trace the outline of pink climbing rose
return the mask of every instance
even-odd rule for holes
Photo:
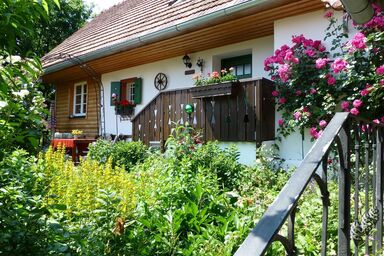
[[[279,92],[275,90],[273,91],[272,92],[272,96],[277,97],[279,93],[277,93]]]
[[[367,39],[363,33],[359,32],[357,33],[356,33],[354,37],[350,42],[351,45],[353,49],[365,49],[366,47],[366,43]]]
[[[284,122],[284,120],[283,119],[279,119],[278,122],[279,126],[283,126]]]
[[[352,108],[350,111],[351,114],[354,115],[359,115],[360,112],[359,111],[357,108]]]
[[[321,120],[319,123],[320,127],[323,128],[327,125],[327,122],[325,120]]]
[[[320,58],[316,60],[316,67],[317,69],[321,69],[325,67],[328,61],[328,59],[326,58]]]
[[[360,108],[362,106],[363,102],[361,100],[357,99],[353,101],[353,106],[356,108]]]
[[[279,99],[279,103],[281,104],[285,104],[286,102],[286,98],[283,97]]]
[[[336,58],[334,62],[333,62],[331,66],[332,68],[335,73],[339,73],[346,68],[346,67],[348,63],[344,59],[340,58]]]
[[[376,69],[376,74],[379,75],[384,75],[384,65],[382,65]]]
[[[281,65],[278,69],[278,71],[279,75],[283,82],[285,82],[289,79],[290,75],[290,66],[288,64],[285,64]]]
[[[333,85],[337,82],[336,81],[335,77],[331,76],[330,75],[327,79],[327,84],[329,85]]]
[[[344,110],[348,110],[349,108],[350,103],[347,101],[343,101],[341,104],[341,108]]]
[[[301,114],[302,116],[301,112],[298,111],[293,114],[295,120],[300,120],[301,118]]]

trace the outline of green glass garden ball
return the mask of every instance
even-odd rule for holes
[[[194,108],[193,105],[189,104],[186,104],[185,107],[185,111],[187,114],[191,114],[194,112]]]

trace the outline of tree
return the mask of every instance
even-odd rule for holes
[[[40,86],[38,80],[42,70],[40,62],[30,47],[30,41],[33,41],[37,34],[35,25],[48,19],[49,9],[54,6],[59,6],[58,0],[2,0],[0,3],[0,57],[0,98],[0,160],[11,151],[17,148],[24,148],[33,153],[37,153],[40,139],[44,128],[44,99],[39,89]]]
[[[49,16],[49,20],[42,21],[37,27],[37,37],[33,40],[32,49],[40,57],[47,53],[83,26],[91,16],[92,12],[92,7],[88,6],[81,0],[60,0],[60,8],[56,6],[50,9]]]

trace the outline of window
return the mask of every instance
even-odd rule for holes
[[[74,94],[74,116],[84,116],[86,115],[87,103],[87,83],[85,82],[75,83]]]
[[[226,58],[221,60],[221,68],[224,69],[228,69],[232,67],[234,68],[234,73],[239,79],[252,77],[252,56],[253,55],[249,54],[248,55],[238,56],[239,57]]]
[[[132,103],[136,102],[135,101],[135,79],[129,79],[125,80],[122,80],[121,82],[122,90],[122,100],[124,99]]]
[[[119,81],[111,82],[111,98],[110,102],[111,106],[115,105],[117,102],[126,101],[133,105],[140,104],[141,102],[142,83],[142,79],[140,78],[128,78],[130,79],[126,79]],[[114,99],[112,96],[113,94],[115,97]]]

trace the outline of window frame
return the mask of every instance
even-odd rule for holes
[[[87,113],[88,99],[88,85],[86,81],[81,81],[83,82],[78,82],[74,84],[73,106],[73,116],[76,117],[85,117]],[[77,104],[76,100],[76,96],[79,96],[77,95],[81,95],[80,104]],[[76,113],[76,106],[79,105],[80,105],[80,113]],[[77,87],[78,87],[81,86],[81,94],[77,94]],[[84,93],[85,90],[84,89],[86,86],[86,92]]]
[[[131,104],[135,104],[135,95],[136,79],[138,78],[134,77],[132,78],[124,79],[120,81],[120,91],[121,89],[120,96],[120,101],[122,100],[126,100],[130,102]],[[132,92],[132,91],[134,91],[133,95]]]
[[[235,68],[235,67],[239,66],[243,66],[243,75],[237,75],[237,78],[240,79],[248,78],[252,78],[252,54],[246,54],[244,55],[226,58],[222,58],[221,61],[221,69],[225,69],[224,68],[228,69],[231,67]],[[249,64],[250,66],[250,74],[244,74],[246,64],[247,65]]]

